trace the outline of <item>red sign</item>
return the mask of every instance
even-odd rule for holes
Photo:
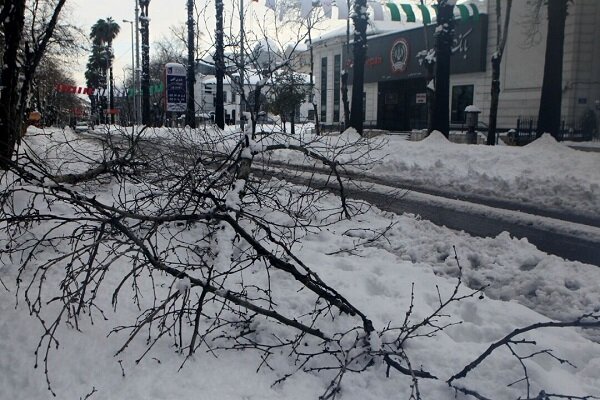
[[[104,112],[106,115],[110,115],[119,114],[119,109],[105,109]]]
[[[82,94],[93,95],[95,89],[94,88],[84,87],[80,87],[64,84],[57,84],[55,88],[57,92],[63,93]]]

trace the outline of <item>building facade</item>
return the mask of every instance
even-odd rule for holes
[[[382,24],[375,21],[369,34],[365,73],[364,100],[366,125],[394,131],[421,129],[426,126],[426,88],[428,83],[427,70],[418,60],[433,44],[434,24],[426,28],[418,24],[396,23],[395,27],[389,22]],[[498,114],[498,127],[506,129],[515,127],[518,119],[537,119],[540,98],[545,55],[547,19],[543,5],[537,18],[529,2],[514,0],[507,42],[501,68],[501,90]],[[600,0],[579,0],[570,4],[566,23],[564,52],[562,118],[566,127],[578,126],[586,113],[594,112],[597,119],[600,112],[600,40]],[[472,103],[482,110],[481,121],[487,124],[491,97],[491,59],[496,50],[496,0],[479,3],[479,17],[457,21],[451,68],[451,106],[448,111],[451,123],[464,124],[464,108]],[[352,82],[352,52],[347,50],[345,30],[340,30],[313,42],[315,91],[321,123],[337,127],[343,120],[343,108],[340,91],[340,76],[345,66],[350,74],[349,86]]]

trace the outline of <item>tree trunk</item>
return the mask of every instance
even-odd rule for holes
[[[496,145],[496,140],[497,114],[498,108],[500,89],[500,72],[501,56],[498,54],[494,54],[491,61],[492,67],[492,76],[491,99],[489,121],[487,140],[487,145]]]
[[[112,61],[111,59],[109,70],[109,78],[110,84],[109,97],[110,119],[112,125],[116,124],[115,123],[114,104],[114,85],[113,68]],[[112,54],[112,49],[109,44],[109,47]]]
[[[317,104],[314,99],[315,99],[314,92],[314,56],[312,42],[311,31],[309,28],[308,33],[309,46],[310,68],[310,77],[311,99],[312,104],[314,112],[315,122],[315,133],[320,136],[320,131],[319,116]]]
[[[0,22],[5,35],[4,39],[5,45],[3,60],[4,67],[1,73],[1,79],[3,86],[0,95],[0,169],[7,169],[12,157],[16,143],[20,136],[23,117],[19,112],[19,94],[18,90],[19,72],[19,65],[18,52],[21,40],[24,23],[25,0],[7,0],[3,10],[4,18]]]
[[[435,101],[435,91],[430,85],[434,80],[435,62],[426,62],[426,82],[427,120],[427,132],[430,133],[433,129],[433,121]]]
[[[362,136],[364,123],[363,106],[364,74],[364,67],[366,54],[367,38],[366,32],[368,19],[366,13],[367,7],[366,0],[355,0],[354,7],[354,40],[353,53],[354,63],[351,110],[350,121],[349,125],[355,129]]]
[[[348,99],[348,66],[345,60],[341,80],[342,102],[344,109],[344,127],[345,129],[349,126],[350,122],[350,107]],[[350,26],[349,19],[347,19],[346,24],[346,57],[349,57],[350,53]],[[347,0],[347,8],[350,9],[350,2],[351,1]]]
[[[195,78],[195,63],[194,56],[195,52],[194,17],[193,13],[194,5],[194,0],[187,0],[187,8],[188,48],[187,70],[186,107],[186,124],[192,128],[196,128],[195,109],[195,98],[194,94]]]
[[[440,131],[445,137],[449,138],[449,117],[450,75],[451,49],[454,32],[454,5],[449,5],[447,0],[440,0],[438,3],[438,17],[435,38],[436,61],[435,66],[435,92],[433,112],[432,130]]]
[[[293,110],[291,116],[290,120],[291,124],[291,128],[290,132],[293,137],[295,134],[295,118],[296,114],[295,110]]]
[[[544,73],[539,111],[538,116],[537,136],[539,137],[544,133],[549,133],[554,137],[558,139],[560,134],[561,112],[562,88],[563,58],[565,26],[567,14],[568,0],[550,0],[548,3],[548,33],[546,45]]]
[[[495,145],[496,143],[497,115],[500,91],[500,68],[504,50],[506,44],[510,19],[512,4],[512,0],[506,0],[506,13],[503,26],[501,17],[502,13],[501,3],[498,1],[496,5],[497,45],[496,53],[492,56],[491,65],[492,63],[492,77],[491,100],[489,122],[487,141],[487,145]]]
[[[149,89],[150,85],[149,46],[149,31],[148,8],[150,0],[140,1],[141,16],[140,14],[142,45],[142,77],[141,81],[142,91],[142,123],[147,126],[152,125],[150,110],[150,96]]]
[[[216,92],[215,117],[216,123],[219,128],[224,129],[224,93],[223,85],[225,70],[224,54],[223,11],[223,0],[218,0],[215,2],[216,10],[216,31],[215,35],[216,41],[215,57],[216,77]]]
[[[344,126],[345,130],[349,125],[350,121],[350,109],[348,95],[348,73],[345,68],[341,76],[341,92],[342,101],[344,109]]]

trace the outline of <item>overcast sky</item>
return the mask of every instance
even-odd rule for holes
[[[130,68],[131,62],[131,31],[130,24],[121,21],[125,19],[133,21],[135,17],[135,0],[72,0],[71,5],[71,13],[73,19],[88,35],[93,24],[100,18],[112,17],[121,27],[121,31],[113,43],[115,58],[114,70],[116,82],[120,82],[123,75],[123,68]],[[149,7],[150,25],[150,43],[169,33],[169,26],[185,23],[186,13],[185,0],[152,0]],[[84,72],[88,54],[81,57],[77,71],[73,71],[79,86],[85,86]]]

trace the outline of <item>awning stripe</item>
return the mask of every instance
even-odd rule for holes
[[[386,5],[390,10],[392,21],[401,21],[401,17],[399,9],[396,4],[392,3],[387,3]]]
[[[461,18],[460,16],[461,21],[465,21],[469,19],[470,15],[467,6],[463,5],[458,5],[455,7],[457,7],[460,13]]]
[[[417,7],[421,10],[423,23],[426,24],[430,24],[431,22],[431,17],[429,11],[429,10],[426,6],[422,5],[418,5]]]
[[[407,22],[416,22],[416,17],[411,4],[401,4],[401,6],[403,10],[407,17]]]

